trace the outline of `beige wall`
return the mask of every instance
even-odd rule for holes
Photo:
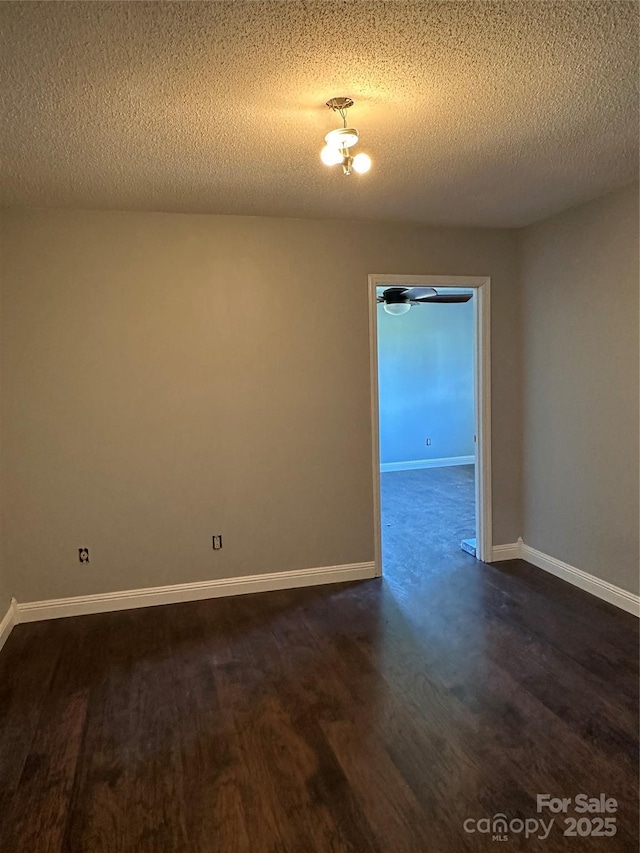
[[[9,607],[13,591],[8,579],[5,575],[4,568],[0,565],[0,622],[3,619]]]
[[[523,290],[523,389],[524,409],[523,522],[524,540],[530,546],[632,592],[638,593],[639,535],[638,328],[638,189],[635,185],[564,213],[522,231],[521,273]]]
[[[9,606],[13,592],[12,585],[9,581],[3,563],[1,550],[0,553],[0,622],[3,619]],[[4,397],[0,374],[0,447],[1,445],[1,414]],[[2,287],[2,278],[1,274],[2,268],[2,246],[0,242],[0,295]],[[3,489],[3,483],[0,471],[0,504],[2,499]],[[0,343],[1,341],[1,308],[2,306],[0,297]],[[2,540],[2,529],[0,524],[0,544]]]
[[[133,213],[32,211],[3,213],[3,383],[4,557],[17,598],[23,601],[374,559],[371,461],[367,273],[491,275],[492,280],[494,543],[513,542],[521,532],[519,315],[515,232],[432,228],[405,225]],[[76,548],[91,547],[91,565],[79,565]],[[210,536],[223,533],[224,550],[213,553]]]

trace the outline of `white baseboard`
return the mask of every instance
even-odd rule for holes
[[[173,585],[153,588],[129,590],[51,600],[17,603],[15,611],[15,623],[23,623],[72,616],[131,609],[227,596],[358,580],[376,577],[375,562],[367,562],[320,568],[315,568]]]
[[[582,589],[636,616],[640,616],[640,596],[636,595],[551,556],[529,546],[519,539],[517,543],[494,546],[492,550],[492,562],[516,559],[522,559],[537,567],[542,569],[569,583]]]
[[[16,623],[16,602],[13,598],[7,611],[7,612],[0,623],[0,650],[3,647]]]
[[[521,542],[521,558],[534,565],[632,614],[640,617],[640,596],[634,594],[535,549]]]
[[[377,577],[375,562],[365,562],[338,566],[298,570],[199,582],[42,601],[18,603],[14,599],[0,624],[0,650],[5,643],[15,624],[64,617],[122,610],[234,595],[368,579]],[[640,597],[528,546],[520,540],[516,543],[494,546],[492,550],[492,562],[520,558],[636,616],[640,616]]]
[[[507,560],[518,559],[521,557],[521,539],[518,542],[493,546],[492,551],[491,562],[495,562]]]
[[[465,456],[441,458],[388,463],[380,463],[380,473],[396,471],[412,470],[475,464],[475,455],[469,456]]]

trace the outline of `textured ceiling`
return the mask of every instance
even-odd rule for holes
[[[621,2],[384,2],[84,2],[0,2],[0,80],[3,104],[0,205],[43,206],[402,220],[447,224],[519,226],[617,187],[638,176],[638,4]],[[349,95],[357,101],[349,116],[374,164],[368,175],[343,177],[338,167],[328,168],[318,158],[324,134],[339,123],[323,103],[333,95]]]

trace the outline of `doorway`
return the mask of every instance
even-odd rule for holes
[[[490,281],[489,277],[369,275],[369,288],[375,544],[376,574],[383,574],[383,508],[386,516],[385,540],[402,560],[401,551],[414,547],[443,548],[473,550],[477,559],[489,562],[491,555],[490,356]],[[434,551],[427,556],[438,559]]]

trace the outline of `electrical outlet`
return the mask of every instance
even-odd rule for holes
[[[213,543],[213,550],[220,550],[222,547],[222,535],[213,535],[212,539]]]
[[[426,438],[426,446],[431,446],[431,442],[432,443],[430,438]]]
[[[89,548],[78,548],[79,558],[79,563],[89,563]]]

